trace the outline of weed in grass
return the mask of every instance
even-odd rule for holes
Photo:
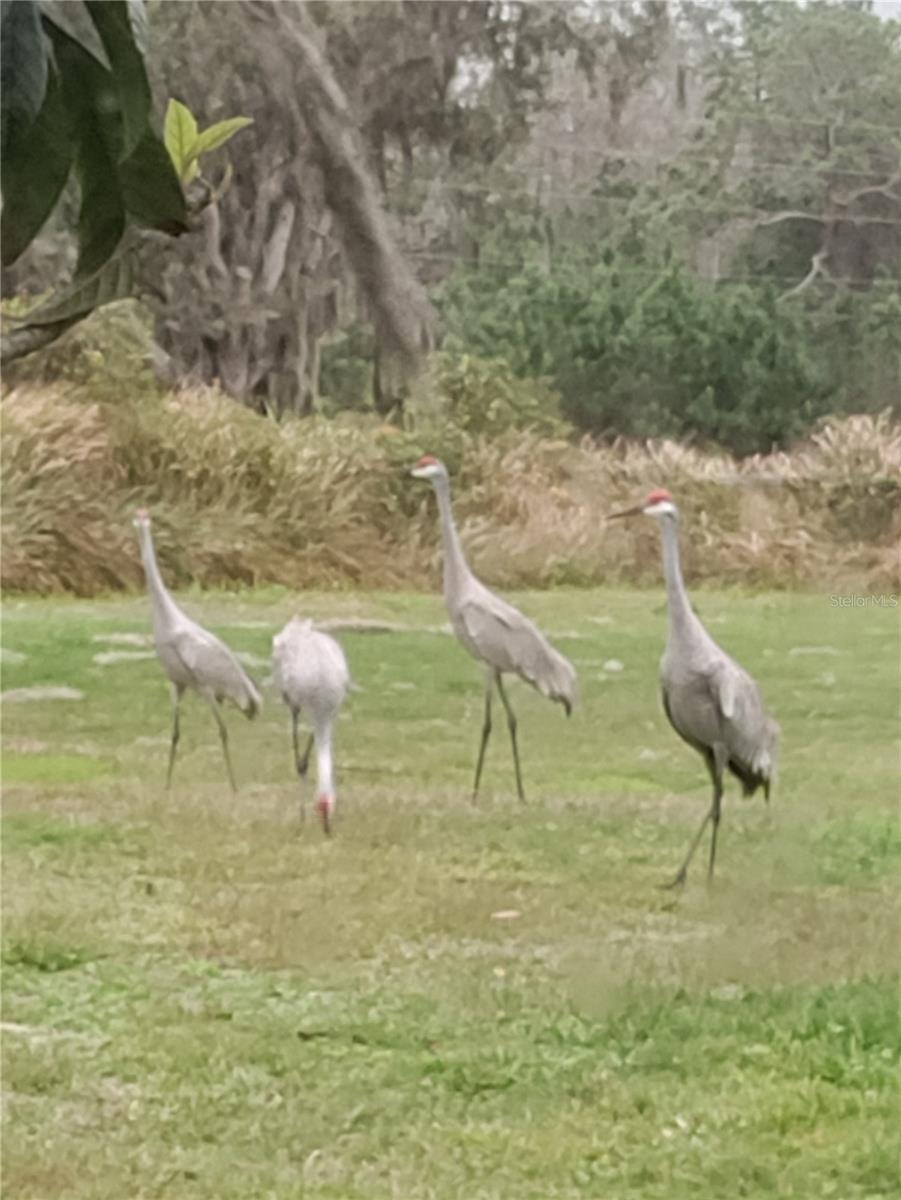
[[[20,966],[51,974],[71,969],[89,961],[90,955],[84,948],[61,945],[51,938],[47,939],[36,938],[32,939],[13,939],[3,946],[3,962],[10,966]]]

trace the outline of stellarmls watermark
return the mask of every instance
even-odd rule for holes
[[[899,607],[899,598],[897,594],[877,593],[864,594],[850,593],[848,594],[833,594],[829,596],[830,605],[834,607],[849,608],[889,608],[893,609]]]

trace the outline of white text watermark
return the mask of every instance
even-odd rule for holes
[[[879,593],[860,594],[850,593],[848,594],[830,594],[829,599],[831,606],[845,608],[897,608],[899,604],[899,598],[897,594]]]

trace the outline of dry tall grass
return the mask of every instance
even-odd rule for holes
[[[160,555],[167,578],[178,584],[397,587],[434,585],[439,569],[438,529],[430,492],[406,476],[402,464],[424,450],[442,453],[442,446],[356,420],[271,423],[209,389],[95,405],[61,389],[22,385],[4,398],[2,584],[8,591],[93,593],[140,586],[142,576],[129,516],[139,503],[154,511]],[[488,581],[507,586],[544,586],[556,583],[651,582],[659,577],[657,536],[650,524],[606,526],[603,514],[661,483],[671,488],[685,512],[684,546],[689,577],[726,583],[896,590],[901,572],[901,429],[886,417],[859,416],[828,425],[795,451],[739,461],[666,442],[573,445],[517,431],[488,440],[455,433],[457,515],[475,567]]]

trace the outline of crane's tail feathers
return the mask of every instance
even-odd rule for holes
[[[778,724],[772,718],[767,717],[758,745],[749,760],[732,757],[729,761],[728,766],[733,775],[741,782],[744,796],[752,796],[758,788],[762,788],[768,801],[771,786],[776,778],[780,732]]]
[[[750,766],[733,758],[729,760],[728,767],[731,772],[740,782],[742,786],[742,792],[745,797],[751,797],[759,788],[763,788],[765,797],[769,800],[769,794],[774,768],[772,763],[768,759],[764,762]]]
[[[555,702],[562,703],[568,717],[578,702],[578,684],[575,669],[568,660],[547,644],[544,659],[535,669],[521,673],[542,694]]]
[[[550,700],[563,706],[567,716],[571,715],[578,702],[578,694],[574,679],[561,686],[550,686],[539,683],[535,684],[539,692]]]

